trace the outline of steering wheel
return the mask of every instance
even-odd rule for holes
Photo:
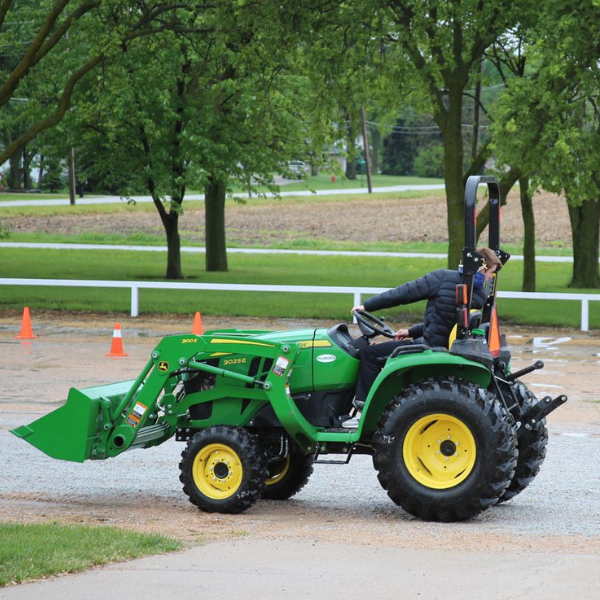
[[[378,335],[384,336],[388,338],[395,338],[395,331],[382,320],[364,310],[357,309],[352,312],[357,321],[361,333],[368,339],[370,339]]]

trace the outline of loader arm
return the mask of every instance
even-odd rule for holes
[[[170,438],[178,431],[195,429],[221,423],[244,426],[260,408],[269,403],[283,426],[301,447],[310,447],[318,431],[302,415],[288,392],[287,382],[300,348],[297,344],[289,344],[220,336],[170,336],[163,339],[151,354],[151,358],[135,380],[79,390],[72,388],[64,405],[30,424],[19,427],[11,432],[53,458],[77,462],[114,457],[131,448],[144,448],[160,444]],[[216,356],[241,354],[250,357],[262,357],[270,360],[271,366],[261,379],[228,368],[218,368],[208,362]],[[226,385],[221,384],[211,389],[187,395],[180,393],[181,373],[203,372],[228,380]],[[211,415],[206,420],[190,418],[190,407],[212,402]]]

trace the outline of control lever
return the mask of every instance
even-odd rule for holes
[[[510,382],[515,380],[523,376],[536,370],[544,368],[544,361],[538,360],[532,365],[516,372],[512,373],[505,377],[505,381]]]

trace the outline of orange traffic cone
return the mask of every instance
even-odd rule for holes
[[[23,311],[22,322],[21,330],[20,335],[16,336],[16,339],[34,339],[38,336],[33,335],[30,315],[30,311],[29,307],[25,307]]]
[[[501,345],[501,341],[500,330],[498,321],[497,310],[495,305],[492,310],[490,324],[488,345],[492,357],[496,358],[500,356]]]
[[[112,341],[111,348],[110,352],[106,354],[106,356],[117,357],[124,357],[129,355],[123,352],[123,347],[121,330],[121,326],[119,323],[115,323]]]
[[[197,335],[203,335],[203,330],[201,313],[196,311],[192,330],[192,334]]]

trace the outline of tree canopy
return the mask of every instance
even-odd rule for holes
[[[600,181],[597,174],[600,122],[597,106],[600,12],[594,0],[581,0],[567,7],[555,0],[541,4],[528,0],[486,2],[475,0],[298,0],[290,4],[265,0],[231,0],[199,4],[173,0],[0,0],[0,115],[2,119],[0,164],[17,155],[26,164],[36,152],[65,153],[72,147],[89,180],[101,179],[124,195],[143,186],[152,196],[165,230],[169,251],[167,277],[181,278],[178,221],[187,189],[204,189],[206,198],[207,270],[227,270],[224,201],[232,181],[252,187],[261,182],[275,190],[274,177],[292,159],[322,160],[324,145],[343,142],[347,149],[350,176],[358,151],[359,119],[363,106],[388,124],[409,113],[430,121],[442,136],[448,220],[448,264],[453,268],[461,257],[464,230],[463,197],[466,177],[481,172],[492,156],[498,165],[504,194],[516,181],[566,193],[572,221],[576,263],[572,284],[598,286],[598,235],[582,226],[591,223],[596,229]],[[432,152],[419,156],[419,169],[433,169],[441,159]],[[581,261],[584,244],[594,246],[596,255]],[[532,213],[525,194],[523,198],[524,215]],[[529,239],[533,234],[533,220],[526,227]]]

